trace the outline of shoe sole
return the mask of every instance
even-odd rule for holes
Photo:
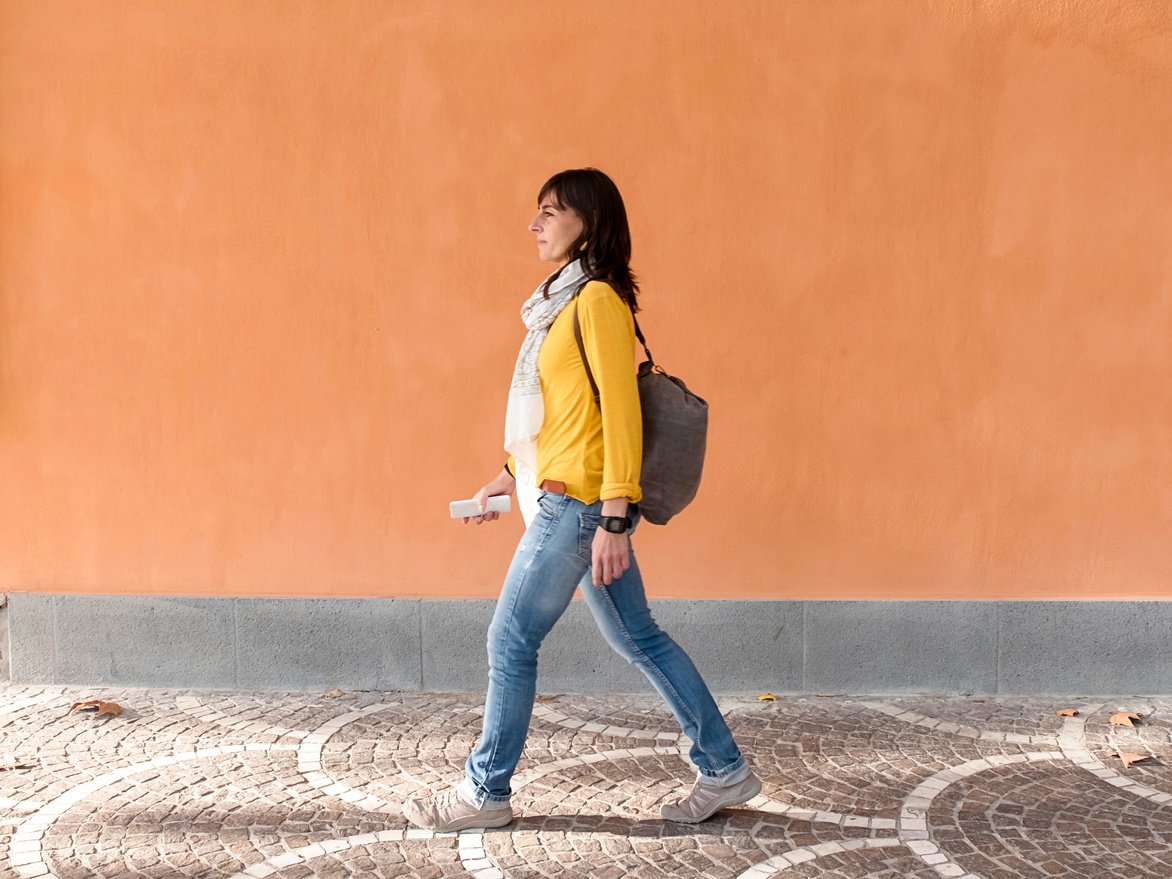
[[[456,821],[445,827],[433,826],[418,823],[404,812],[404,816],[408,822],[417,827],[434,832],[453,832],[470,829],[489,829],[504,826],[512,822],[514,816],[510,810],[496,817],[472,816]]]
[[[706,813],[696,818],[670,818],[663,816],[665,820],[677,823],[695,824],[703,822],[720,810],[745,803],[758,795],[762,788],[761,779],[756,779],[753,787],[748,792],[728,801],[720,801]]]
[[[450,832],[471,829],[486,829],[499,827],[507,825],[513,821],[513,814],[510,812],[497,818],[486,819],[476,818],[470,818],[463,822],[456,822],[441,832]]]

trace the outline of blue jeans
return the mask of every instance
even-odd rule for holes
[[[510,780],[523,749],[535,699],[538,647],[565,610],[579,584],[590,612],[611,647],[644,673],[669,706],[685,734],[693,741],[689,756],[703,778],[718,783],[732,774],[747,775],[748,766],[702,677],[686,653],[656,624],[649,611],[639,570],[632,548],[629,569],[609,586],[593,586],[590,556],[602,505],[601,501],[588,505],[570,497],[546,492],[539,497],[540,509],[523,536],[512,561],[488,631],[489,681],[481,741],[467,760],[461,789],[483,806],[484,801],[507,801],[511,795]],[[633,525],[638,523],[637,508],[632,508]]]

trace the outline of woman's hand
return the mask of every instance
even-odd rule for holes
[[[509,495],[514,494],[516,482],[514,478],[504,468],[493,481],[484,486],[473,497],[483,514],[471,517],[462,517],[464,525],[473,520],[478,525],[488,521],[493,521],[499,518],[500,514],[494,511],[484,512],[487,501],[490,496]]]
[[[609,585],[620,577],[630,567],[630,532],[617,534],[598,528],[592,544],[592,577],[595,586]],[[601,515],[606,516],[625,517],[629,509],[629,500],[625,498],[615,498],[602,501]]]
[[[628,569],[630,564],[630,542],[628,533],[612,533],[599,528],[596,532],[592,545],[592,572],[593,582],[596,587],[604,584],[608,586]]]

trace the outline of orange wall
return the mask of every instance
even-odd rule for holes
[[[520,529],[518,517],[478,530],[446,519],[447,501],[470,494],[498,469],[507,384],[523,329],[516,310],[545,272],[526,229],[540,182],[558,169],[594,164],[614,176],[628,203],[653,352],[712,402],[711,447],[698,501],[667,529],[644,526],[637,540],[651,595],[723,598],[1047,598],[1172,596],[1172,8],[1167,3],[885,2],[333,2],[0,2],[0,590],[328,596],[495,596]]]

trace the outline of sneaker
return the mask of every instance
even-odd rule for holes
[[[511,807],[508,802],[500,803],[486,800],[483,807],[479,808],[464,801],[454,787],[427,798],[412,798],[405,801],[402,811],[405,818],[411,823],[421,828],[441,832],[457,831],[472,828],[491,828],[503,826],[511,822],[513,817]]]
[[[689,795],[678,802],[665,804],[661,808],[662,817],[666,820],[691,824],[703,821],[721,809],[746,802],[759,794],[762,787],[760,779],[751,772],[749,776],[737,784],[727,787],[719,787],[697,781]]]

